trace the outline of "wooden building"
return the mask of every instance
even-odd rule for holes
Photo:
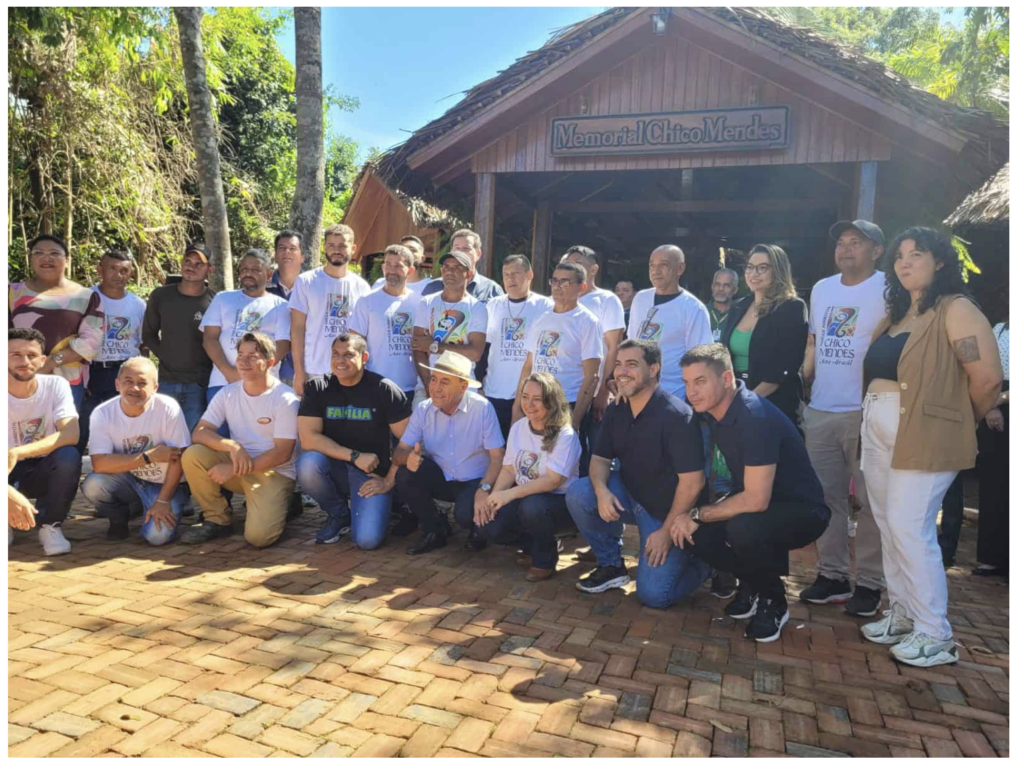
[[[777,243],[789,252],[800,289],[835,270],[826,229],[840,217],[873,219],[890,235],[909,224],[939,223],[955,204],[1008,160],[1008,126],[986,113],[957,107],[915,87],[879,63],[803,29],[787,26],[752,8],[613,8],[568,28],[491,79],[472,88],[458,104],[380,158],[373,172],[380,183],[396,193],[465,206],[484,243],[483,273],[494,275],[496,262],[511,252],[532,254],[539,290],[546,292],[547,271],[569,245],[580,242],[596,249],[603,260],[602,285],[626,275],[647,286],[647,257],[656,245],[676,242],[687,254],[687,284],[704,294],[722,247],[746,250],[757,242]]]

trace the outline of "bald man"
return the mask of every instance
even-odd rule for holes
[[[123,363],[115,381],[118,397],[107,401],[93,411],[90,421],[89,449],[93,471],[82,484],[83,495],[95,506],[98,516],[107,517],[109,522],[107,540],[123,540],[129,537],[129,517],[132,508],[145,510],[141,531],[142,537],[152,545],[164,545],[175,538],[186,499],[180,458],[183,450],[190,445],[190,434],[181,408],[173,398],[158,394],[158,372],[148,357],[132,357]]]

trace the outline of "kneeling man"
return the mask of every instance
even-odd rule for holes
[[[248,332],[238,340],[236,368],[241,380],[226,385],[215,394],[192,435],[193,444],[183,453],[182,462],[187,481],[204,514],[204,522],[187,530],[182,537],[181,542],[192,544],[232,535],[231,509],[221,489],[244,494],[246,499],[245,539],[254,547],[266,547],[276,542],[284,530],[289,503],[295,487],[295,460],[299,398],[292,389],[271,375],[275,362],[275,343],[264,333]],[[233,438],[222,438],[216,431],[226,423]]]
[[[694,346],[681,360],[687,396],[696,411],[707,415],[714,440],[725,459],[732,478],[731,495],[714,504],[698,507],[674,521],[672,539],[719,570],[731,573],[741,580],[737,597],[725,607],[725,613],[736,619],[752,618],[746,629],[746,638],[762,642],[775,641],[789,617],[782,576],[788,574],[788,553],[816,541],[827,527],[830,516],[821,485],[808,456],[803,440],[792,421],[768,400],[747,389],[744,383],[736,380],[728,350],[720,344]]]
[[[175,537],[186,499],[185,487],[180,485],[182,480],[181,453],[190,443],[189,433],[182,410],[176,400],[158,393],[158,372],[153,363],[146,357],[132,357],[122,364],[114,382],[119,397],[108,400],[94,410],[90,420],[89,449],[93,470],[82,485],[82,493],[109,522],[107,538],[111,540],[126,540],[129,535],[128,521],[131,507],[140,504],[146,512],[140,534],[152,545],[164,545]]]
[[[575,585],[582,592],[598,593],[627,584],[631,580],[621,555],[621,538],[625,522],[638,525],[641,551],[637,573],[637,596],[643,605],[662,609],[693,593],[710,574],[709,566],[674,544],[670,536],[671,525],[691,510],[704,486],[704,460],[700,428],[690,406],[660,387],[661,350],[651,342],[626,340],[618,346],[614,375],[624,401],[607,407],[591,461],[589,478],[581,478],[570,487],[567,498],[570,514],[595,555],[599,567]],[[620,471],[611,472],[613,459],[620,460]]]
[[[419,542],[405,551],[410,555],[419,555],[447,545],[448,523],[438,513],[433,499],[454,502],[456,518],[463,528],[472,529],[465,548],[476,551],[485,548],[488,541],[473,530],[475,513],[479,518],[490,512],[489,495],[500,472],[504,455],[504,443],[495,409],[486,398],[467,389],[481,386],[471,375],[473,365],[469,358],[450,350],[441,354],[434,366],[419,365],[431,373],[428,390],[429,399],[418,404],[395,451],[393,462],[400,467],[396,477],[399,493],[418,520],[422,534]]]
[[[309,378],[304,388],[298,416],[298,432],[303,451],[297,463],[298,478],[302,487],[327,514],[326,524],[316,535],[317,544],[332,544],[350,530],[357,547],[364,550],[377,549],[384,538],[391,509],[391,497],[397,469],[391,461],[391,437],[401,438],[409,421],[410,402],[395,382],[365,368],[369,359],[366,340],[357,333],[343,333],[333,342],[331,350],[331,375]]]

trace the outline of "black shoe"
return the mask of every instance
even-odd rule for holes
[[[761,642],[770,642],[779,638],[782,628],[789,619],[789,613],[785,599],[773,598],[768,597],[760,601],[753,619],[748,623],[745,633],[745,638]]]
[[[186,528],[179,541],[185,544],[197,544],[206,542],[216,538],[227,537],[233,533],[233,527],[230,525],[221,525],[206,520],[202,524]]]
[[[407,515],[402,515],[391,530],[391,535],[395,537],[404,537],[417,531],[419,526],[418,520],[415,516]]]
[[[834,580],[819,574],[814,583],[799,594],[799,600],[816,604],[843,603],[850,599],[855,594],[850,588],[848,580]]]
[[[446,546],[447,540],[444,534],[429,532],[422,535],[417,544],[406,549],[406,555],[417,555],[426,553]]]
[[[732,574],[716,571],[712,578],[711,595],[721,599],[727,599],[733,597],[737,591],[737,580]]]
[[[487,539],[480,535],[476,529],[473,529],[470,533],[464,544],[464,549],[473,552],[477,552],[481,551],[487,547],[488,543]]]
[[[589,546],[584,548],[580,548],[575,551],[575,557],[578,562],[592,562],[596,563],[597,558],[592,549]]]
[[[302,515],[304,510],[302,496],[300,493],[296,492],[291,496],[286,517],[287,522],[295,519]]]
[[[758,604],[758,596],[747,583],[740,581],[737,595],[724,609],[725,614],[735,619],[746,619],[754,615],[757,610]]]
[[[583,592],[594,594],[603,592],[607,590],[623,586],[630,582],[630,578],[624,562],[620,560],[620,564],[616,566],[600,566],[583,579],[576,583],[576,588]]]
[[[874,590],[864,587],[858,585],[855,590],[853,596],[847,603],[845,609],[845,613],[852,616],[867,617],[873,617],[877,612],[880,605],[880,590]]]
[[[972,576],[987,577],[994,577],[992,576],[1004,577],[1008,576],[1008,569],[1001,567],[978,566],[971,570]]]
[[[110,541],[121,541],[129,538],[129,526],[127,521],[120,521],[110,520],[106,537]]]

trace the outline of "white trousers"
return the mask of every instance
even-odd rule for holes
[[[946,491],[956,476],[956,471],[929,472],[891,469],[892,458],[900,415],[900,393],[895,393],[867,394],[864,401],[861,434],[862,451],[861,466],[870,503],[881,536],[883,568],[891,606],[899,602],[913,622],[916,630],[941,640],[952,639],[952,630],[946,616],[948,599],[947,582],[937,535],[936,521]]]

